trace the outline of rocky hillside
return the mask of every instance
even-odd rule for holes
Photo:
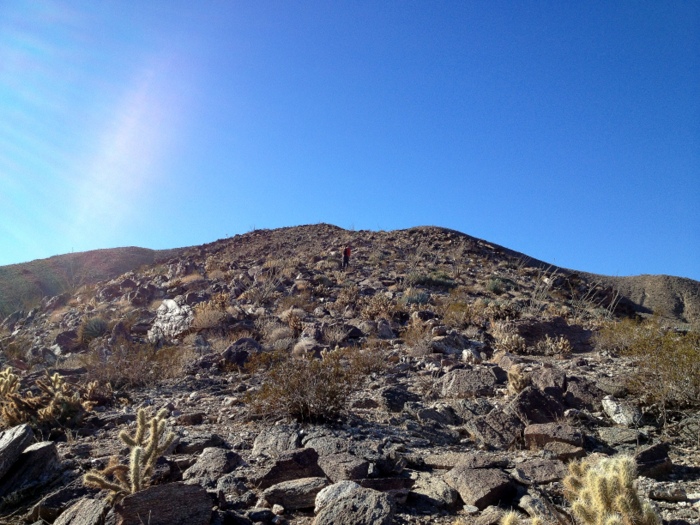
[[[176,254],[178,250],[152,250],[134,247],[127,247],[66,254],[19,264],[0,266],[0,316],[4,317],[17,310],[30,308],[38,304],[43,297],[51,297],[76,290],[80,286],[94,284],[100,281],[113,278],[126,272],[137,269],[145,265],[153,265]]]
[[[651,314],[655,313],[664,317],[673,318],[685,323],[700,325],[700,283],[691,279],[664,275],[643,275],[628,277],[613,277],[591,276],[616,289],[634,305],[635,310],[641,313]]]
[[[458,232],[430,226],[390,232],[350,231],[324,224],[253,232],[180,251],[161,264],[145,266],[43,301],[37,308],[8,315],[1,323],[0,349],[6,370],[0,374],[0,514],[6,522],[70,524],[358,524],[496,524],[510,508],[522,524],[539,515],[549,523],[583,523],[572,504],[572,462],[627,455],[639,475],[635,486],[614,485],[632,501],[639,497],[668,524],[697,524],[700,511],[698,337],[666,327],[613,321],[635,315],[638,297],[623,298],[604,280],[558,268]],[[653,361],[621,350],[630,347],[677,352],[677,357]],[[342,248],[352,246],[349,268],[341,269]]]

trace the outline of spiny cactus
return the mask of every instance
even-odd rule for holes
[[[126,495],[140,491],[148,485],[157,460],[173,442],[175,435],[170,431],[166,431],[166,421],[167,409],[161,409],[147,424],[145,409],[139,409],[137,416],[137,426],[133,437],[125,429],[119,433],[119,438],[130,448],[129,466],[122,465],[117,458],[112,458],[107,468],[101,471],[91,471],[84,476],[85,485],[97,488],[111,490],[110,499],[115,501]]]
[[[622,455],[611,458],[606,458],[594,463],[590,459],[570,464],[569,474],[564,480],[565,496],[572,504],[572,513],[583,525],[660,525],[661,521],[649,503],[641,499],[634,486],[636,470],[633,458]]]
[[[0,373],[0,390],[3,394],[0,398],[0,417],[6,426],[12,426],[23,423],[30,423],[36,426],[49,425],[54,428],[57,424],[63,426],[72,426],[82,420],[86,413],[92,409],[95,403],[85,398],[80,387],[65,382],[64,378],[57,373],[50,375],[47,371],[45,379],[37,379],[35,383],[39,390],[39,396],[29,390],[19,393],[19,382],[17,376],[9,368]]]
[[[9,395],[17,392],[19,388],[19,377],[13,373],[11,367],[7,367],[4,371],[0,372],[0,398],[4,399]]]

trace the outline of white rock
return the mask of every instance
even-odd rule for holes
[[[360,485],[353,481],[348,480],[344,480],[324,488],[317,495],[315,499],[315,506],[314,513],[317,514],[323,508],[337,499],[361,488]]]

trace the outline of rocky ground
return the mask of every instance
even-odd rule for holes
[[[19,392],[30,392],[35,405],[20,405],[2,390],[5,430],[0,437],[0,522],[68,524],[137,523],[237,524],[258,523],[339,524],[380,523],[496,524],[505,509],[516,509],[522,516],[543,515],[552,523],[573,523],[562,486],[568,463],[579,458],[630,454],[636,459],[639,493],[650,499],[665,523],[692,524],[700,519],[700,420],[696,411],[676,409],[663,413],[627,384],[640,365],[600,344],[597,334],[613,317],[633,314],[634,305],[590,277],[558,269],[463,234],[438,228],[421,228],[392,232],[352,232],[324,224],[250,233],[189,250],[164,264],[148,267],[43,302],[41,308],[13,314],[3,321],[0,339],[5,364],[20,380]],[[164,430],[175,435],[135,493],[110,499],[111,491],[84,484],[84,474],[106,469],[114,457],[127,466],[134,451],[122,433],[138,436],[140,408],[150,417],[165,407]],[[70,419],[57,409],[45,418],[37,407],[40,399],[60,399],[56,391],[35,386],[47,369],[65,378],[63,405],[76,408]],[[340,251],[348,243],[354,248],[349,270],[340,271]]]

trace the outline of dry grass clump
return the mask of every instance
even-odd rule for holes
[[[217,304],[211,301],[207,301],[195,305],[194,309],[194,316],[191,327],[195,330],[201,330],[214,328],[219,326],[226,317],[227,315],[226,311],[218,306]]]
[[[163,379],[179,378],[183,375],[185,365],[196,357],[193,349],[184,347],[164,347],[159,349],[149,344],[126,341],[121,341],[107,349],[96,349],[80,356],[80,362],[87,370],[87,375],[90,380],[95,380],[102,384],[109,384],[116,389],[127,387],[136,387],[154,385]]]
[[[378,353],[365,350],[348,350],[324,351],[321,359],[310,356],[293,357],[285,352],[268,352],[256,357],[256,361],[246,365],[248,369],[264,370],[265,379],[259,390],[249,395],[249,406],[253,415],[276,418],[283,416],[288,416],[302,422],[312,422],[332,420],[342,415],[346,408],[350,395],[360,387],[371,373],[381,370],[382,361]]]

